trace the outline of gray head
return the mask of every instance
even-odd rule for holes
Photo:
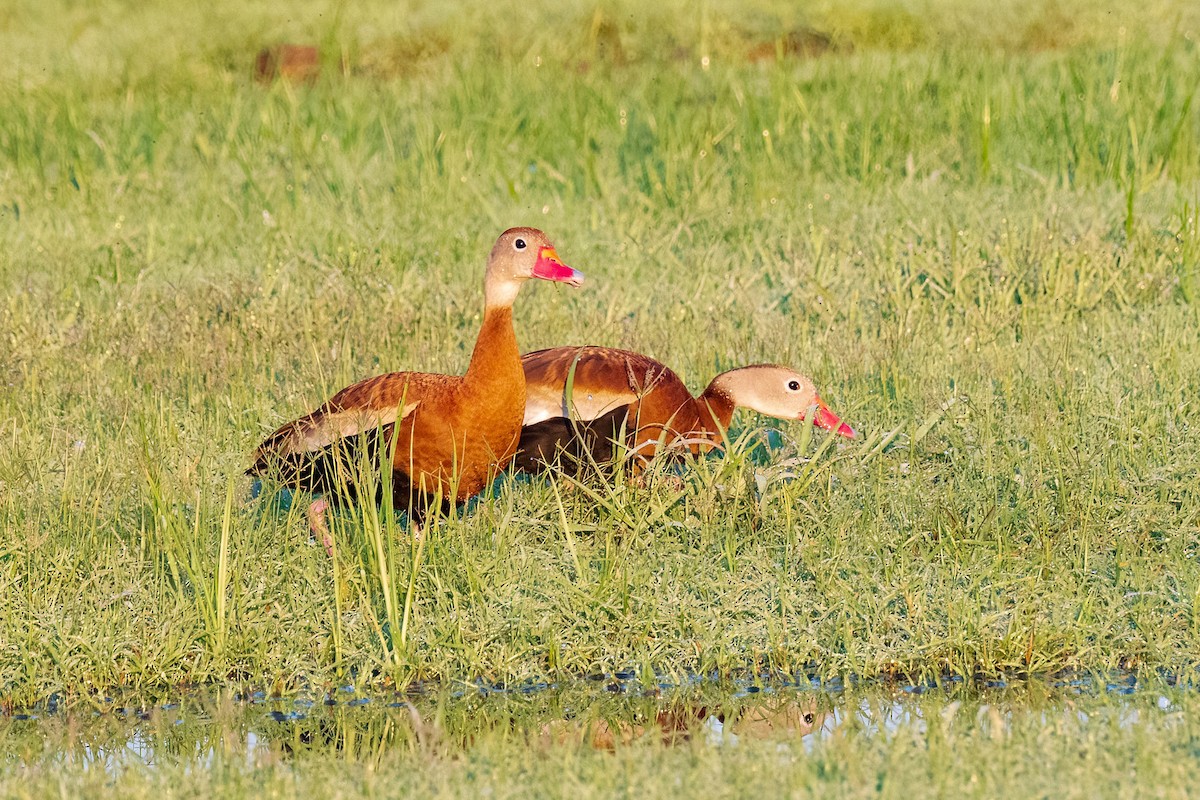
[[[803,420],[815,408],[814,425],[852,439],[857,433],[828,408],[820,398],[815,386],[809,377],[785,367],[769,364],[759,364],[727,371],[714,378],[708,391],[723,394],[737,407],[744,407],[773,418]]]

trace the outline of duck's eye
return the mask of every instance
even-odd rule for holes
[[[521,250],[525,249],[527,245],[525,240],[521,238],[517,238],[514,242],[514,246],[516,250]]]
[[[800,385],[797,380],[792,380],[787,384],[789,391],[799,391]]]

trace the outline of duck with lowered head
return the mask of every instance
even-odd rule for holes
[[[521,440],[514,465],[519,471],[537,472],[559,459],[579,464],[589,459],[599,464],[613,460],[623,430],[623,444],[641,463],[650,460],[662,446],[698,454],[719,446],[737,407],[745,407],[773,418],[804,420],[811,412],[815,426],[852,439],[856,433],[824,404],[810,378],[788,368],[769,363],[732,369],[715,377],[699,397],[694,397],[674,371],[648,356],[614,348],[585,346],[552,348],[529,353],[522,357],[527,395]]]

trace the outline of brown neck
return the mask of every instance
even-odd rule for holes
[[[523,371],[521,367],[519,350],[513,327],[512,308],[503,306],[490,306],[485,309],[483,321],[464,381],[470,385],[489,384],[495,381],[516,381],[524,385]]]
[[[718,381],[714,380],[697,400],[697,404],[701,415],[701,422],[714,432],[721,431],[727,431],[731,423],[735,405],[726,392],[717,385]]]

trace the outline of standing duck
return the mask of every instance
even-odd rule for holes
[[[745,407],[779,419],[805,419],[811,408],[815,410],[814,425],[852,439],[856,433],[821,401],[810,378],[782,366],[763,364],[734,369],[717,375],[699,397],[694,397],[674,371],[645,355],[612,348],[588,346],[552,348],[529,353],[522,357],[527,389],[524,423],[515,465],[519,471],[536,472],[560,458],[579,465],[593,459],[598,465],[612,460],[623,429],[626,447],[643,463],[654,456],[659,447],[685,448],[695,455],[719,445],[737,407]],[[570,398],[566,387],[574,372]]]
[[[584,275],[562,263],[545,233],[531,228],[514,228],[503,232],[490,252],[484,283],[485,309],[481,328],[465,376],[407,372],[387,374],[363,380],[340,391],[313,412],[279,428],[259,446],[247,474],[276,479],[290,487],[328,496],[336,501],[352,501],[359,493],[356,484],[363,467],[378,469],[381,457],[391,457],[393,507],[408,511],[412,522],[419,527],[434,503],[446,511],[480,492],[510,462],[518,447],[527,390],[512,322],[512,305],[525,280],[536,278],[580,286]],[[330,548],[331,542],[325,521],[326,499],[319,496],[309,508],[309,524]]]

